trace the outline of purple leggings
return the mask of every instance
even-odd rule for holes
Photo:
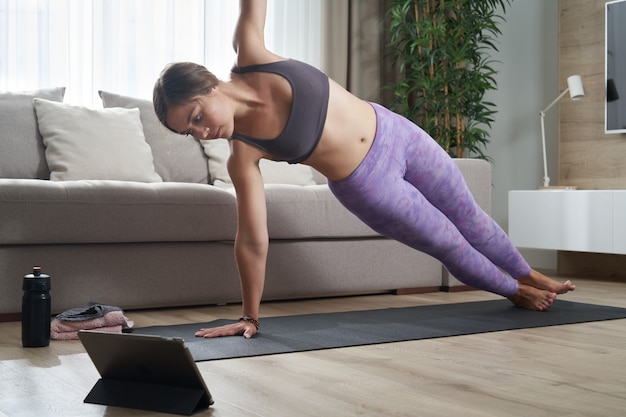
[[[431,137],[415,124],[379,105],[372,103],[377,116],[377,131],[371,150],[356,170],[346,179],[328,182],[332,192],[344,206],[377,232],[437,258],[458,279],[468,285],[507,297],[512,295],[519,289],[517,280],[530,274],[529,266],[497,223],[476,204],[457,165]]]

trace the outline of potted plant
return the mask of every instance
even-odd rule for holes
[[[452,157],[474,157],[490,160],[483,150],[489,141],[489,132],[495,111],[495,104],[484,100],[485,93],[496,88],[494,61],[489,55],[489,51],[497,51],[495,39],[501,33],[498,26],[510,0],[390,0],[386,21],[390,36],[388,51],[400,73],[398,82],[388,87],[393,90],[394,100],[393,109],[423,127]]]

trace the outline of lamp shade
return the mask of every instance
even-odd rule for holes
[[[578,75],[572,75],[567,78],[567,80],[570,96],[572,100],[578,100],[584,97],[584,91],[581,77]]]

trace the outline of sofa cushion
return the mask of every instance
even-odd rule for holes
[[[58,87],[26,92],[4,92],[0,94],[0,178],[11,178],[48,179],[50,174],[45,159],[43,142],[37,128],[37,122],[32,100],[36,97],[59,102],[63,100],[65,87]]]
[[[263,177],[264,184],[315,185],[314,173],[311,167],[301,164],[289,164],[286,162],[280,162],[263,159],[258,163]],[[228,140],[224,139],[200,140],[209,161],[209,171],[212,184],[218,186],[227,186],[232,185],[232,181],[228,173],[226,164],[230,153],[230,148]]]
[[[160,175],[163,181],[201,183],[207,184],[209,180],[208,175],[207,159],[198,141],[193,138],[171,132],[160,123],[156,115],[151,101],[116,94],[104,91],[98,91],[104,107],[108,108],[112,107],[135,108],[139,109],[145,137],[152,150],[156,172]]]
[[[0,179],[0,245],[157,242],[180,242],[234,240],[236,225],[236,205],[234,195],[226,190],[204,184],[178,183],[146,183],[115,181],[56,181]]]
[[[58,181],[77,180],[118,180],[148,182],[160,182],[161,178],[155,173],[151,150],[144,137],[138,109],[113,108],[109,109],[91,109],[35,98],[34,102],[40,131],[46,148],[45,153],[46,159],[51,172],[50,179]]]

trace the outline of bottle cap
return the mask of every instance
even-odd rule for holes
[[[33,268],[33,273],[25,275],[23,281],[23,291],[49,291],[51,288],[50,276],[46,274],[41,273],[41,267],[37,266]]]

